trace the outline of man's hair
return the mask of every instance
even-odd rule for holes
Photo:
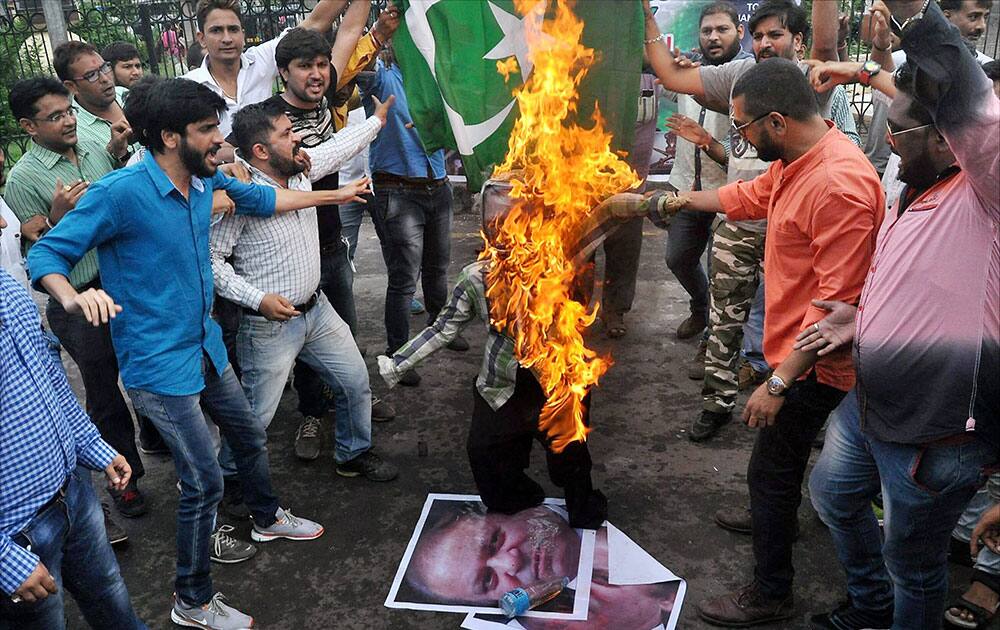
[[[205,57],[205,53],[200,43],[195,41],[188,47],[186,55],[185,62],[189,70],[201,66]]]
[[[162,152],[164,148],[162,131],[171,131],[184,135],[188,124],[195,123],[221,114],[226,111],[226,104],[223,98],[205,86],[187,79],[174,78],[159,80],[149,88],[149,93],[134,102],[134,87],[127,100],[125,114],[135,131],[138,125],[137,137],[144,146],[155,152]],[[135,104],[139,109],[131,107]]]
[[[894,77],[897,90],[909,97],[910,101],[909,105],[904,113],[908,117],[916,121],[920,124],[933,124],[934,120],[930,112],[916,98],[916,91],[915,87],[916,77],[916,66],[905,61],[896,71]]]
[[[53,55],[53,67],[60,80],[66,81],[74,79],[69,68],[81,55],[90,54],[100,55],[100,52],[91,44],[79,41],[67,41],[55,48]]]
[[[771,112],[777,112],[789,118],[804,122],[819,113],[815,94],[804,74],[795,62],[781,58],[771,58],[760,62],[741,76],[733,88],[732,97],[744,96],[744,110],[749,118],[756,118]]]
[[[249,160],[252,156],[252,147],[257,144],[266,144],[270,135],[274,130],[274,122],[277,118],[286,113],[284,107],[275,100],[270,99],[241,108],[233,117],[231,135],[226,139],[236,146],[244,159]]]
[[[71,96],[68,90],[60,81],[52,77],[34,77],[21,80],[15,83],[10,90],[8,100],[11,111],[16,119],[27,118],[32,118],[38,113],[37,102],[46,95],[54,94],[67,97]]]
[[[703,8],[700,14],[699,21],[699,27],[707,16],[719,14],[725,14],[731,19],[734,25],[738,27],[740,23],[739,15],[731,3],[723,0],[717,0]]]
[[[982,64],[982,67],[988,78],[993,81],[1000,80],[1000,61],[994,60]]]
[[[133,136],[136,142],[148,147],[149,143],[145,138],[145,132],[147,127],[149,95],[154,87],[164,79],[156,75],[148,74],[140,78],[131,88],[123,108],[123,112],[133,132]]]
[[[748,23],[748,30],[752,33],[760,22],[767,18],[776,17],[781,25],[788,29],[792,35],[801,34],[804,41],[808,39],[810,30],[807,14],[802,8],[790,0],[765,0],[752,15]]]
[[[275,49],[275,61],[278,68],[287,69],[290,63],[296,59],[311,60],[319,56],[325,56],[327,60],[331,58],[331,46],[321,34],[315,31],[299,27],[289,30],[278,43]]]
[[[938,0],[939,7],[943,11],[956,11],[960,10],[963,4],[963,0]],[[985,9],[992,9],[992,0],[974,0],[975,5]]]
[[[136,46],[129,42],[121,41],[116,41],[105,47],[100,53],[104,60],[111,63],[114,68],[115,63],[129,61],[140,57],[139,51]]]
[[[233,11],[242,24],[242,14],[239,0],[198,0],[196,7],[196,17],[199,31],[203,32],[205,23],[210,12],[217,9]]]

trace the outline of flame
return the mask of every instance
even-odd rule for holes
[[[535,66],[529,80],[515,92],[520,114],[511,134],[506,159],[494,172],[494,178],[511,178],[513,207],[503,220],[493,243],[488,242],[480,258],[489,261],[486,283],[493,326],[515,338],[515,355],[522,366],[533,370],[548,398],[540,414],[539,427],[550,438],[553,451],[560,452],[571,442],[585,440],[589,430],[583,423],[583,398],[612,364],[584,344],[582,332],[596,320],[598,306],[588,313],[588,306],[573,300],[573,281],[579,269],[573,262],[574,248],[586,228],[588,216],[601,200],[642,183],[629,166],[610,148],[611,134],[605,131],[601,112],[595,108],[592,127],[585,129],[572,122],[577,113],[579,84],[595,61],[595,51],[580,44],[584,24],[573,14],[567,0],[555,0],[554,17],[546,17],[549,0],[514,0],[519,13],[545,19],[540,33],[528,33],[529,56]]]

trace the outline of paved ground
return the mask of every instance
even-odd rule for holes
[[[270,430],[270,460],[274,482],[284,505],[327,526],[327,535],[309,543],[276,542],[262,546],[254,561],[234,566],[213,565],[214,584],[233,604],[257,616],[262,628],[384,629],[457,629],[462,615],[389,610],[382,605],[427,492],[476,493],[463,451],[472,399],[468,388],[479,364],[484,331],[477,328],[467,335],[474,349],[464,354],[443,351],[421,370],[423,382],[419,388],[396,388],[388,397],[400,413],[394,421],[373,427],[377,449],[401,467],[400,479],[385,485],[335,475],[331,448],[325,449],[320,459],[307,465],[296,460],[291,448],[298,420],[294,392],[287,392]],[[750,540],[718,529],[710,520],[716,508],[746,502],[745,471],[754,433],[743,425],[729,425],[718,439],[702,446],[691,443],[684,432],[700,408],[699,383],[684,377],[684,367],[696,348],[675,338],[672,331],[687,314],[686,294],[663,265],[665,234],[647,224],[635,307],[628,319],[628,336],[612,342],[596,329],[592,341],[616,360],[594,397],[590,446],[595,462],[595,480],[611,500],[610,519],[666,566],[688,580],[688,593],[679,628],[704,628],[693,608],[698,599],[727,591],[745,581],[752,564]],[[175,474],[169,458],[147,457],[147,475],[141,482],[151,513],[133,521],[122,520],[131,541],[118,549],[118,558],[137,610],[153,629],[172,627],[168,615],[174,565]],[[833,553],[829,536],[808,505],[801,508],[802,536],[796,547],[798,617],[781,628],[806,628],[806,613],[831,609],[843,595],[843,575]],[[356,262],[359,272],[355,287],[369,366],[384,343],[382,316],[384,268],[372,225],[365,223]],[[456,218],[451,277],[475,256],[477,222],[471,214]],[[536,448],[531,473],[549,488],[540,449]],[[70,610],[70,628],[85,627],[75,610]],[[412,331],[420,330],[424,315],[412,319]],[[375,391],[383,390],[372,366]],[[246,525],[237,534],[248,537]]]

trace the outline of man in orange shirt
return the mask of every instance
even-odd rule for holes
[[[679,193],[689,199],[684,209],[725,213],[730,220],[768,219],[765,253],[766,299],[763,348],[768,363],[775,367],[773,376],[751,394],[742,415],[750,427],[760,428],[748,469],[755,567],[752,585],[726,595],[701,601],[698,613],[711,624],[747,626],[787,619],[793,615],[792,578],[792,547],[803,478],[813,439],[854,382],[852,359],[848,349],[820,357],[816,353],[792,349],[797,333],[824,318],[826,312],[813,305],[811,300],[838,300],[856,304],[871,261],[876,235],[884,214],[884,196],[877,173],[857,146],[821,116],[809,81],[792,61],[769,58],[753,67],[734,85],[731,116],[736,130],[756,149],[760,158],[773,164],[753,181],[739,181],[717,190]]]

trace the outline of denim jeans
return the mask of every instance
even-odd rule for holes
[[[690,297],[690,310],[692,314],[707,317],[709,302],[708,274],[700,261],[712,236],[712,225],[716,215],[694,211],[682,211],[673,217],[668,229],[665,260],[668,267],[683,287]]]
[[[202,411],[203,405],[232,449],[241,480],[245,501],[255,522],[264,528],[274,523],[278,502],[271,485],[265,433],[256,419],[230,365],[219,377],[206,358],[205,387],[200,393],[186,396],[169,396],[131,388],[129,394],[137,410],[151,419],[170,448],[181,487],[177,516],[177,555],[175,589],[181,600],[192,605],[204,605],[213,595],[209,550],[217,507],[223,493],[223,478],[217,461],[215,441]]]
[[[269,321],[260,316],[243,314],[237,339],[237,351],[243,370],[243,389],[256,417],[259,430],[263,433],[271,422],[278,407],[288,375],[297,357],[321,377],[333,390],[335,399],[336,439],[335,460],[346,463],[371,448],[371,395],[366,365],[347,326],[321,294],[316,305],[304,314],[285,322]],[[225,442],[219,456],[224,475],[235,472],[230,451]]]
[[[743,336],[742,355],[751,365],[756,372],[767,372],[770,368],[763,355],[763,337],[765,306],[765,278],[761,276],[759,283],[747,321],[743,327]]]
[[[971,541],[972,532],[984,512],[996,504],[989,496],[988,490],[985,486],[980,489],[969,503],[960,517],[957,524],[952,533],[952,537],[967,542]],[[1000,554],[995,553],[986,545],[981,545],[979,553],[976,558],[974,569],[1000,579]]]
[[[118,381],[119,373],[117,360],[112,342],[109,325],[93,326],[81,315],[69,315],[56,300],[49,298],[46,310],[46,316],[52,331],[79,367],[86,395],[86,410],[105,441],[125,457],[133,472],[133,479],[140,479],[144,474],[144,468],[135,443],[135,426]]]
[[[59,591],[36,603],[13,603],[10,598],[0,593],[0,630],[61,630],[65,628],[64,589],[72,595],[88,624],[94,629],[145,629],[146,625],[137,617],[132,605],[115,556],[107,540],[102,509],[91,484],[89,470],[78,468],[69,475],[64,495],[39,512],[22,531],[12,537],[13,542],[35,553],[56,582]]]
[[[862,434],[857,397],[852,391],[828,425],[824,448],[810,479],[811,500],[822,521],[828,525],[839,558],[847,574],[848,592],[855,607],[872,610],[894,607],[893,630],[940,628],[948,589],[948,555],[950,534],[966,505],[985,480],[984,467],[997,461],[996,451],[980,440],[947,445],[917,446],[883,442]],[[878,526],[871,508],[871,499],[882,489],[884,509],[884,543],[880,538]]]
[[[372,201],[371,196],[364,196],[368,203],[364,204],[359,202],[350,202],[339,206],[339,210],[343,235],[347,240],[349,244],[349,257],[352,262],[354,260],[359,238],[360,227],[362,223],[365,210]]]
[[[813,441],[830,414],[844,397],[845,392],[818,382],[813,371],[806,379],[797,381],[789,388],[773,425],[759,429],[748,468],[754,555],[756,563],[754,573],[761,590],[770,598],[782,598],[791,593],[793,574],[792,553],[798,508],[801,502],[801,488]]]
[[[428,323],[433,323],[448,297],[447,271],[450,261],[450,237],[452,222],[452,192],[449,183],[435,186],[416,186],[392,184],[378,185],[371,206],[372,218],[379,238],[388,276],[384,314],[387,339],[387,354],[394,352],[409,340],[410,303],[415,292],[418,275],[421,279]]]

